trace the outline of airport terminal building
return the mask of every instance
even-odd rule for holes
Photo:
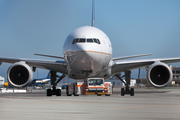
[[[173,76],[172,84],[179,84],[180,86],[180,67],[174,67],[172,68]]]
[[[1,77],[0,75],[0,86],[1,88],[4,84],[4,79],[5,81],[4,77]]]

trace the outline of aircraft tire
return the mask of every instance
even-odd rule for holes
[[[97,96],[102,96],[102,94],[97,94]]]
[[[75,96],[79,96],[75,91],[75,89],[76,85],[74,83],[73,90],[73,95]]]
[[[66,94],[67,96],[71,96],[71,94],[69,94],[68,90],[68,86],[66,86]]]
[[[105,96],[110,96],[110,94],[105,94]]]
[[[125,93],[124,88],[121,88],[121,96],[124,96]]]
[[[47,89],[47,96],[52,96],[52,92],[51,89]]]
[[[74,96],[80,96],[78,94],[74,94]]]
[[[61,96],[61,89],[57,89],[56,92],[56,96]]]
[[[130,96],[134,96],[134,88],[131,88],[130,91]]]

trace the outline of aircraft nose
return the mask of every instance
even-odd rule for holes
[[[94,57],[95,56],[91,53],[93,53],[92,46],[88,45],[84,45],[80,44],[78,46],[78,52],[84,53],[82,54],[87,57],[84,58],[87,59],[93,59]]]
[[[81,43],[76,45],[79,52],[80,51],[86,51],[87,47],[88,46],[82,45]]]

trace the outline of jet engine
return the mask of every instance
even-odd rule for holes
[[[11,86],[18,88],[26,87],[27,86],[32,82],[33,78],[33,73],[30,67],[24,62],[18,62],[9,67],[7,74],[7,79]]]
[[[167,86],[172,80],[172,75],[173,77],[172,71],[168,65],[164,63],[160,62],[155,62],[155,63],[151,65],[147,71],[147,80],[150,85],[154,87],[159,88]]]

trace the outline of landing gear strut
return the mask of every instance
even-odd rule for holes
[[[57,83],[61,81],[66,75],[64,74],[60,77],[58,81],[56,83],[56,77],[59,77],[57,76],[55,71],[51,71],[51,81],[52,89],[47,89],[47,96],[53,96],[51,95],[61,96],[61,89],[56,89]]]
[[[126,71],[124,76],[121,77],[125,77],[125,82],[117,73],[116,76],[125,84],[125,88],[121,88],[121,96],[124,96],[126,94],[130,94],[130,96],[134,96],[134,88],[130,88],[129,85],[130,85],[131,71]]]

